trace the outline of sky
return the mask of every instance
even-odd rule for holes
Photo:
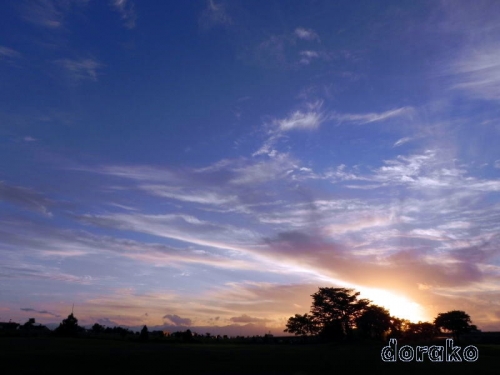
[[[0,2],[0,321],[59,323],[73,308],[80,325],[163,327],[243,334],[282,334],[289,316],[309,312],[313,294],[321,287],[352,288],[398,317],[431,322],[439,313],[463,309],[481,330],[500,330],[500,3],[496,1],[233,1],[34,0]]]

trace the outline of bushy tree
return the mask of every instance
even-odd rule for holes
[[[149,338],[149,333],[148,329],[146,325],[144,325],[140,333],[140,340],[143,341],[147,341]]]
[[[59,336],[73,336],[73,337],[78,335],[78,333],[84,331],[84,328],[80,327],[78,324],[78,319],[71,313],[68,317],[61,322],[59,326],[55,329],[54,333]]]
[[[385,332],[391,328],[391,318],[390,314],[386,309],[376,305],[371,305],[366,307],[362,314],[356,319],[356,326],[362,334],[366,337],[382,339]]]
[[[340,288],[319,288],[319,291],[310,296],[313,298],[310,314],[301,315],[297,314],[293,317],[289,318],[286,331],[300,335],[308,332],[312,334],[317,332],[323,337],[327,339],[336,339],[350,336],[354,328],[356,319],[361,315],[365,308],[369,305],[370,301],[366,299],[357,299],[360,293],[356,292],[352,289]]]
[[[314,323],[311,316],[307,313],[303,315],[297,314],[296,313],[294,317],[290,317],[286,325],[287,328],[283,331],[297,335],[305,336],[318,333],[318,327]]]
[[[453,336],[456,341],[459,341],[460,334],[464,333],[469,331],[471,327],[471,321],[470,316],[463,311],[455,310],[444,313],[441,313],[435,318],[434,323],[435,326],[440,329],[444,329],[453,333]]]
[[[394,317],[391,316],[390,325],[390,336],[393,338],[400,338],[404,337],[411,323],[409,320],[400,318]]]
[[[191,341],[193,339],[193,335],[190,329],[187,329],[183,334],[183,340],[187,341]]]
[[[439,331],[434,324],[427,322],[420,322],[416,323],[410,323],[407,328],[405,336],[410,339],[417,340],[429,340],[434,338],[439,332]]]
[[[104,326],[97,323],[95,323],[92,327],[92,332],[97,334],[106,332],[105,331],[105,327]]]
[[[342,336],[350,336],[355,325],[355,321],[362,313],[371,301],[364,299],[357,299],[360,294],[352,289],[340,288],[319,288],[319,291],[313,294],[313,303],[311,309],[311,313],[314,321],[320,327],[320,331],[328,327],[336,326],[340,325]]]

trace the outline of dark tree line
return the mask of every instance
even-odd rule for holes
[[[469,315],[462,311],[453,311],[439,314],[432,323],[426,322],[412,323],[407,320],[391,316],[388,310],[382,307],[372,304],[370,300],[358,298],[360,294],[352,289],[340,288],[319,288],[318,292],[311,295],[313,301],[310,312],[302,315],[298,314],[288,319],[285,332],[291,333],[302,336],[318,336],[326,340],[341,340],[353,338],[354,331],[360,337],[379,339],[385,338],[386,334],[396,338],[407,338],[412,340],[431,339],[439,334],[442,330],[453,333],[454,338],[458,341],[461,334],[472,331],[477,330],[476,326],[472,325]]]

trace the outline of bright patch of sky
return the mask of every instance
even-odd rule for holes
[[[38,0],[0,4],[0,239],[0,321],[36,319],[42,323],[59,322],[75,302],[76,315],[83,324],[102,322],[133,325],[209,327],[241,325],[242,332],[280,334],[289,315],[307,312],[317,286],[349,286],[363,291],[363,296],[389,308],[407,300],[413,311],[396,311],[403,318],[431,320],[440,312],[464,309],[481,330],[500,330],[500,231],[500,18],[500,3],[495,1],[363,2],[320,1],[256,3],[220,0],[146,3],[129,0]]]

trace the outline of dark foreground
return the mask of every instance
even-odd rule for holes
[[[381,360],[380,353],[384,344],[375,343],[343,345],[328,344],[306,345],[255,345],[144,343],[121,341],[81,339],[32,338],[0,338],[0,374],[108,374],[112,373],[135,374],[294,374],[385,374],[426,374],[499,374],[500,362],[500,345],[476,345],[479,351],[479,358],[477,362],[445,363],[432,363],[426,357],[423,363],[415,362],[404,363],[399,361],[395,363],[386,363]]]

